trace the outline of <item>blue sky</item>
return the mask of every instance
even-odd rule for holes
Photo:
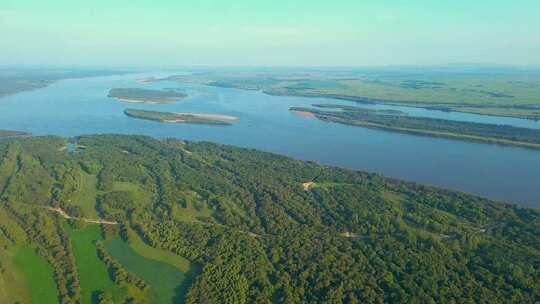
[[[346,0],[328,1],[310,0],[268,1],[207,0],[161,1],[140,0],[86,1],[48,0],[1,0],[0,5],[0,64],[61,64],[162,66],[187,65],[260,65],[355,66],[378,65],[426,65],[452,63],[478,63],[523,65],[540,64],[540,1],[524,0],[505,1],[495,0],[486,1],[442,0],[376,1]]]

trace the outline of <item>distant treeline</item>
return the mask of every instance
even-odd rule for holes
[[[513,145],[540,149],[540,130],[535,129],[523,128],[506,125],[500,125],[440,119],[424,117],[416,117],[405,115],[403,113],[381,110],[377,111],[373,110],[350,106],[336,105],[313,105],[318,108],[333,108],[343,110],[341,111],[331,111],[305,107],[291,107],[290,111],[297,111],[313,113],[320,120],[350,125],[383,129],[391,131],[457,139]]]

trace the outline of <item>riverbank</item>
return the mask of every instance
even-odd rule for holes
[[[517,146],[532,149],[540,149],[540,130],[531,129],[500,125],[493,125],[478,123],[453,121],[438,119],[419,117],[410,117],[401,112],[396,111],[372,110],[350,106],[334,105],[312,105],[320,109],[301,107],[292,107],[289,109],[292,113],[307,116],[311,116],[323,121],[333,122],[341,124],[385,130],[395,132],[444,138],[494,144]],[[330,109],[334,110],[322,110],[319,108]]]
[[[32,134],[28,132],[9,130],[0,130],[0,139],[3,138],[19,137],[24,136],[29,136]]]

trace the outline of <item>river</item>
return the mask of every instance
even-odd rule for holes
[[[44,88],[0,98],[0,129],[7,129],[31,132],[35,135],[56,135],[69,136],[104,133],[143,134],[160,138],[171,137],[189,140],[203,140],[259,149],[286,155],[300,159],[377,173],[406,180],[458,190],[529,207],[540,207],[540,151],[515,147],[476,143],[388,132],[323,122],[312,118],[293,115],[287,110],[291,106],[308,106],[314,103],[347,104],[362,106],[351,102],[320,98],[270,96],[257,91],[249,91],[170,82],[142,83],[136,80],[149,76],[167,76],[175,73],[146,73],[63,80]],[[126,117],[122,111],[127,108],[134,108],[163,111],[217,113],[239,116],[240,120],[233,122],[233,126],[216,126],[173,124],[165,124]],[[117,87],[162,88],[173,88],[182,90],[191,95],[186,99],[173,104],[156,105],[144,104],[126,104],[107,97],[109,89]],[[488,123],[498,123],[531,128],[540,128],[540,123],[528,120],[461,113],[447,113],[439,111],[387,105],[366,105],[366,107],[403,110],[412,115]]]

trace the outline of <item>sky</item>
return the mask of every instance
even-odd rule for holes
[[[412,65],[435,65],[453,63],[469,63],[523,65],[540,65],[540,0],[406,0],[285,0],[96,0],[88,1],[66,0],[0,0],[0,65],[56,65],[174,66],[339,66]]]

